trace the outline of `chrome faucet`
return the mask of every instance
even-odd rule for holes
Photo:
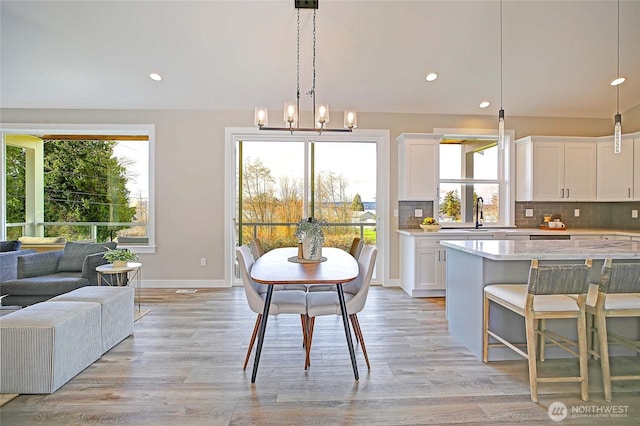
[[[477,197],[476,203],[475,206],[476,215],[475,224],[475,229],[477,229],[481,226],[484,226],[479,222],[479,218],[483,220],[483,203],[484,201],[482,197]]]

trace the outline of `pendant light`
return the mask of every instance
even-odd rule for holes
[[[502,0],[500,0],[500,106],[498,124],[498,149],[503,150],[505,146],[505,135],[504,110],[502,106],[503,78],[503,46],[502,23]]]
[[[616,86],[616,113],[614,117],[614,153],[618,155],[621,151],[622,138],[621,119],[621,115],[619,112],[619,86],[625,79],[620,77],[620,1],[618,0],[617,5],[617,77],[611,84]]]

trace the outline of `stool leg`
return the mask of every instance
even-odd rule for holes
[[[581,397],[583,401],[588,401],[589,397],[588,390],[588,386],[589,382],[588,377],[588,357],[587,338],[586,315],[584,311],[582,311],[578,319],[578,337],[579,353],[580,375],[582,379],[581,384]]]
[[[525,319],[526,332],[527,348],[529,371],[529,375],[531,394],[531,400],[534,402],[538,402],[537,381],[537,370],[536,343],[537,337],[535,327],[536,329],[536,320],[527,315]]]
[[[600,355],[603,386],[606,401],[611,402],[612,400],[611,378],[609,361],[608,340],[608,336],[606,326],[606,319],[604,314],[605,313],[599,310],[596,314],[596,327],[598,338],[598,343]]]
[[[483,356],[483,362],[488,363],[488,341],[489,337],[488,333],[489,325],[489,316],[490,302],[486,295],[484,296],[483,319],[483,348],[482,352]]]

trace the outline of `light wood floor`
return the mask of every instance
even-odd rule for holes
[[[318,317],[314,336],[310,371],[305,369],[299,316],[270,317],[257,382],[251,385],[251,370],[241,370],[256,315],[248,308],[242,288],[198,291],[194,294],[176,294],[175,290],[145,288],[142,293],[143,308],[152,311],[135,323],[134,334],[118,345],[52,395],[21,395],[0,409],[1,426],[23,425],[125,424],[140,425],[322,425],[355,424],[377,425],[432,424],[557,424],[548,417],[547,409],[553,402],[562,402],[571,410],[581,410],[583,418],[571,413],[561,424],[640,424],[640,382],[630,382],[614,385],[614,404],[608,404],[603,400],[598,361],[590,361],[591,394],[589,403],[580,401],[578,384],[541,384],[539,404],[530,402],[526,360],[483,364],[448,335],[443,299],[412,299],[400,290],[376,287],[371,290],[365,310],[359,316],[372,368],[368,372],[359,346],[356,350],[361,380],[354,381],[340,317]],[[578,368],[574,360],[547,360],[541,373]],[[640,359],[614,359],[613,368],[634,371],[640,370]],[[622,417],[585,417],[587,411],[602,410],[615,406]]]

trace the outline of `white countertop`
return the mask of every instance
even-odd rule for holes
[[[493,260],[529,260],[535,257],[541,260],[569,260],[590,258],[595,259],[611,258],[616,259],[640,259],[640,242],[636,241],[591,239],[585,240],[470,240],[440,241],[440,244],[446,247]]]
[[[425,232],[421,229],[397,229],[398,234],[410,236],[445,237],[448,235],[465,236],[467,237],[475,235],[481,236],[484,235],[490,235],[499,240],[500,234],[507,235],[596,235],[604,235],[633,236],[640,237],[640,230],[634,231],[611,229],[589,228],[554,230],[538,228],[496,228],[486,227],[479,230],[471,228],[442,228],[438,231],[432,232]]]

